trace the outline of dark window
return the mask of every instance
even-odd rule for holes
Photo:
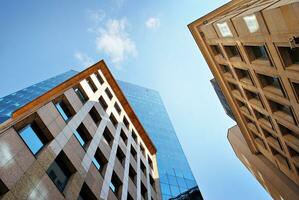
[[[62,117],[65,121],[68,121],[75,113],[73,109],[67,100],[63,97],[61,97],[63,98],[56,103],[55,102],[55,106]]]
[[[124,168],[125,162],[125,155],[121,149],[122,148],[118,147],[117,150],[116,156]]]
[[[95,92],[97,91],[97,87],[96,86],[90,77],[89,76],[86,80],[88,84],[94,93]]]
[[[100,149],[98,148],[93,159],[93,162],[95,166],[103,176],[104,176],[107,163],[108,163],[108,161]]]
[[[104,110],[106,111],[108,107],[108,105],[102,96],[99,98],[99,102]]]
[[[291,138],[299,141],[299,133],[297,133],[284,126],[285,125],[277,124],[279,125],[279,129],[282,135],[287,137],[291,136]]]
[[[120,190],[121,192],[122,183],[120,179],[115,172],[113,172],[110,184],[110,188],[112,191],[116,196],[118,198],[119,198],[121,194]]]
[[[18,131],[18,132],[20,136],[33,154],[36,155],[46,144],[50,142],[53,138],[46,128],[45,125],[42,124],[41,120],[37,119],[37,121],[34,121],[30,123],[23,128]]]
[[[291,107],[290,106],[281,104],[268,99],[269,104],[273,113],[278,115],[282,118],[286,120],[295,124],[296,124],[296,121]]]
[[[228,85],[232,92],[233,93],[234,93],[240,96],[243,96],[240,89],[238,88],[240,87],[235,84],[230,82],[228,82]]]
[[[280,79],[277,77],[273,77],[261,74],[258,74],[257,76],[260,82],[261,86],[270,92],[280,95],[285,97],[285,93],[282,87],[282,85]]]
[[[142,161],[140,159],[140,168],[144,175],[146,175],[146,167]]]
[[[9,191],[9,190],[6,186],[2,181],[0,178],[0,197]]]
[[[126,145],[127,145],[127,140],[128,138],[124,131],[121,129],[120,136],[122,140],[123,140]]]
[[[149,175],[150,179],[150,183],[154,190],[155,190],[155,182],[151,174]]]
[[[78,200],[97,200],[97,198],[92,191],[84,181],[84,183],[82,187],[79,195]]]
[[[92,138],[89,133],[86,127],[85,127],[83,123],[81,123],[74,133],[75,136],[79,142],[82,147],[86,147],[87,144]]]
[[[247,97],[250,102],[261,107],[264,107],[264,105],[261,99],[259,94],[255,92],[250,91],[245,89],[246,90],[244,90]]]
[[[134,184],[136,185],[137,181],[137,174],[132,166],[130,164],[129,171],[129,176]]]
[[[215,56],[220,55],[224,57],[222,52],[219,46],[220,45],[212,45],[210,46],[212,50],[212,51]]]
[[[113,141],[114,140],[113,136],[107,127],[106,127],[104,131],[103,136],[105,140],[110,147],[112,147]]]
[[[78,86],[74,88],[75,93],[76,93],[80,100],[83,104],[88,101],[88,98],[86,94],[82,89],[82,88]]]
[[[143,183],[142,181],[141,184],[141,194],[144,199],[148,198],[147,197],[147,190],[144,184]]]
[[[132,130],[132,136],[133,140],[137,143],[137,137],[136,133]]]
[[[48,169],[47,172],[48,175],[53,182],[55,184],[59,191],[63,192],[64,189],[68,181],[72,174],[76,172],[75,168],[67,157],[64,152],[61,152],[53,162]]]
[[[96,76],[101,85],[105,82],[104,81],[100,74],[99,73],[95,73]]]
[[[245,47],[248,48],[253,54],[253,58],[254,60],[257,59],[269,60],[269,57],[266,49],[265,46],[249,46]]]
[[[124,125],[129,129],[129,123],[126,117],[124,115],[123,121]]]
[[[100,124],[101,120],[102,119],[100,115],[96,109],[97,108],[93,107],[92,108],[89,113],[92,119],[97,126]]]
[[[107,95],[110,100],[114,97],[113,96],[109,89],[107,88],[106,87],[105,91]]]
[[[131,146],[131,154],[136,161],[137,158],[137,153],[133,146]]]
[[[287,67],[294,64],[299,64],[299,47],[293,48],[292,49],[289,47],[278,47],[279,51],[281,55],[281,57],[283,60],[285,66]]]
[[[148,161],[149,165],[151,168],[152,170],[153,168],[153,163],[150,157],[148,155]]]
[[[109,118],[110,118],[110,120],[115,128],[117,127],[118,121],[117,120],[113,114],[112,112]]]
[[[298,102],[299,102],[299,83],[295,82],[291,82],[294,92]]]
[[[249,71],[244,69],[235,68],[235,73],[236,71],[237,76],[241,82],[242,82],[253,85],[253,82],[250,75]]]
[[[132,196],[128,193],[127,196],[127,200],[134,200]]]
[[[270,116],[267,116],[255,110],[254,111],[254,112],[256,116],[256,118],[262,122],[262,123],[271,128],[273,128],[271,121],[269,117]]]
[[[241,57],[238,47],[235,45],[231,45],[233,46],[226,46],[224,47],[228,57],[230,58],[235,57],[240,57],[241,59]]]
[[[146,156],[145,151],[145,150],[142,144],[140,144],[140,148],[141,152],[144,157]]]
[[[121,114],[121,108],[119,106],[117,102],[115,102],[114,107],[118,113],[119,114]]]

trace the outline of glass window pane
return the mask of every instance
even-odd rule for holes
[[[21,137],[29,148],[34,155],[43,147],[43,144],[39,138],[36,134],[31,127],[31,125],[29,125],[22,130],[20,134]]]
[[[56,106],[56,107],[59,112],[65,121],[67,121],[69,118],[63,109],[61,105],[61,102],[58,103],[54,105]]]
[[[77,139],[82,147],[83,145],[84,147],[85,142],[84,141],[80,135],[77,131],[74,131],[74,134]]]

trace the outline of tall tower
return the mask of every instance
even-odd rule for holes
[[[240,159],[257,178],[274,199],[299,199],[299,103],[299,1],[269,0],[233,0],[188,25],[191,32],[229,104],[232,110],[238,126],[230,129],[228,137],[237,155]]]
[[[161,199],[159,179],[156,158],[156,149],[139,120],[133,111],[121,90],[104,62],[101,61],[81,72],[70,71],[39,83],[2,98],[0,102],[0,113],[1,117],[0,132],[0,199],[47,199],[51,200],[68,199],[86,199],[90,200],[103,199],[115,200],[120,199],[152,199],[157,200]]]
[[[199,200],[203,199],[199,190],[197,184],[181,146],[163,103],[162,99],[157,91],[121,81],[118,82],[121,88],[137,115],[148,134],[155,144],[158,152],[157,155],[158,166],[160,177],[160,186],[163,200],[174,199],[186,199]]]

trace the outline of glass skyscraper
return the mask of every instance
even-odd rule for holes
[[[174,199],[202,199],[201,195],[196,182],[189,165],[168,115],[161,98],[157,91],[121,81],[118,81],[119,84],[130,104],[140,120],[142,124],[154,143],[157,149],[157,156],[161,190],[163,200]]]

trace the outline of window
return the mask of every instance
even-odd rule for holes
[[[85,148],[87,144],[92,138],[83,123],[81,123],[74,133],[74,134],[76,138],[80,144],[81,146]]]
[[[116,156],[124,168],[125,162],[125,155],[119,146],[117,149]]]
[[[241,58],[241,57],[238,47],[235,45],[231,45],[227,46],[224,46],[224,48],[227,54],[228,58],[237,57]]]
[[[151,174],[149,175],[150,179],[150,183],[154,190],[155,190],[155,182]]]
[[[126,117],[124,115],[123,121],[124,125],[129,129],[129,123]]]
[[[142,144],[140,144],[140,148],[141,152],[144,157],[146,156],[145,151],[145,150]]]
[[[75,93],[76,93],[80,100],[83,104],[88,101],[88,98],[84,91],[83,91],[81,87],[78,86],[74,88]]]
[[[257,20],[256,15],[253,14],[253,15],[244,16],[243,18],[245,22],[250,33],[254,33],[258,31],[259,29],[259,25]]]
[[[97,91],[97,87],[96,86],[90,77],[89,76],[86,80],[92,91],[95,92]]]
[[[267,116],[255,110],[254,111],[254,112],[258,121],[259,121],[265,125],[272,129],[273,127],[270,119],[269,116]]]
[[[266,60],[270,61],[270,58],[266,48],[264,45],[260,45],[262,46],[245,46],[245,48],[247,51],[250,61],[257,60]]]
[[[128,138],[124,131],[121,129],[120,136],[122,140],[123,140],[126,145],[127,145],[127,140]]]
[[[281,133],[287,142],[291,143],[296,146],[298,146],[299,140],[299,133],[297,133],[292,130],[291,130],[285,126],[279,123],[278,122],[279,128],[279,129]]]
[[[129,176],[134,184],[136,185],[137,181],[137,174],[132,166],[130,164],[129,171]]]
[[[103,97],[102,96],[99,98],[99,102],[103,109],[104,110],[106,111],[108,107],[108,106]]]
[[[113,96],[112,94],[108,88],[107,89],[106,87],[105,92],[110,100],[114,97]]]
[[[235,71],[239,80],[244,83],[248,84],[253,85],[253,82],[250,75],[249,71],[244,69],[235,68]]]
[[[230,66],[219,64],[220,69],[224,76],[233,78],[232,72],[231,71],[229,67]]]
[[[121,191],[122,183],[120,179],[115,172],[113,172],[110,184],[110,188],[114,194],[115,194],[117,198],[119,198],[121,194]]]
[[[109,118],[110,118],[110,120],[115,128],[117,127],[118,121],[117,120],[113,114],[112,112]]]
[[[142,161],[141,159],[140,162],[140,168],[144,175],[146,175],[146,167]]]
[[[105,82],[104,81],[100,74],[99,73],[95,73],[96,76],[101,85]]]
[[[133,146],[131,146],[131,154],[136,161],[137,158],[137,153]]]
[[[222,55],[220,56],[224,57],[222,52],[219,46],[220,45],[212,45],[210,46],[212,51],[212,52],[214,55],[215,56]]]
[[[241,90],[238,88],[240,87],[235,84],[230,82],[228,82],[228,85],[232,93],[238,96],[242,96]]]
[[[292,48],[292,49],[289,47],[278,47],[278,49],[280,53],[282,59],[285,66],[286,67],[288,67],[292,65],[299,65],[299,47]]]
[[[298,124],[297,123],[294,116],[293,111],[291,106],[281,104],[268,99],[269,104],[273,113],[277,116],[278,116],[282,119],[286,120],[294,124]]]
[[[102,175],[103,176],[104,176],[106,167],[108,162],[108,161],[100,149],[98,148],[92,161],[95,166],[99,171]]]
[[[6,186],[2,181],[0,178],[0,197],[9,191],[9,190]]]
[[[132,130],[132,137],[135,142],[136,144],[137,142],[137,137],[136,133]]]
[[[35,119],[35,120],[29,123],[24,127],[20,129],[19,130],[18,132],[20,136],[25,143],[33,154],[36,155],[37,155],[40,150],[48,143],[53,139],[53,137],[49,132],[45,126],[41,121],[40,119]]]
[[[291,83],[293,90],[298,102],[299,102],[299,83],[297,82],[295,82],[291,81]]]
[[[63,192],[64,189],[68,181],[72,174],[73,174],[76,172],[75,168],[67,157],[63,151],[62,151],[53,162],[48,169],[47,172],[48,175],[53,182],[55,184],[59,191]]]
[[[231,37],[233,36],[231,31],[227,23],[228,22],[223,22],[221,23],[217,23],[218,30],[219,30],[223,38],[224,37]]]
[[[143,183],[142,181],[141,184],[141,194],[144,199],[147,199],[147,189]]]
[[[152,170],[153,168],[153,163],[149,155],[148,157],[148,161],[149,165],[151,168]]]
[[[96,109],[97,108],[93,107],[92,108],[89,112],[90,115],[92,119],[97,126],[100,124],[101,120],[102,119],[100,115]]]
[[[259,94],[255,92],[244,89],[246,95],[248,100],[249,100],[249,102],[253,104],[263,108],[264,106],[264,104],[263,104]]]
[[[106,127],[103,133],[103,137],[107,144],[111,147],[112,147],[113,141],[114,140],[113,136],[107,127]]]
[[[57,103],[55,103],[55,106],[58,111],[64,120],[67,121],[75,114],[75,112],[69,103],[66,99],[65,97],[61,97],[60,100],[57,101]]]
[[[115,102],[114,107],[119,115],[120,113],[121,115],[121,109],[118,104],[119,103]]]
[[[127,195],[127,200],[134,200],[132,196],[131,196],[129,192]]]
[[[281,96],[285,97],[286,96],[284,90],[283,90],[281,82],[279,78],[277,77],[273,77],[261,74],[257,74],[257,76],[261,85],[262,88],[267,91],[275,94]]]
[[[92,191],[85,182],[84,182],[80,192],[79,195],[78,199],[76,200],[97,200],[97,198]]]

